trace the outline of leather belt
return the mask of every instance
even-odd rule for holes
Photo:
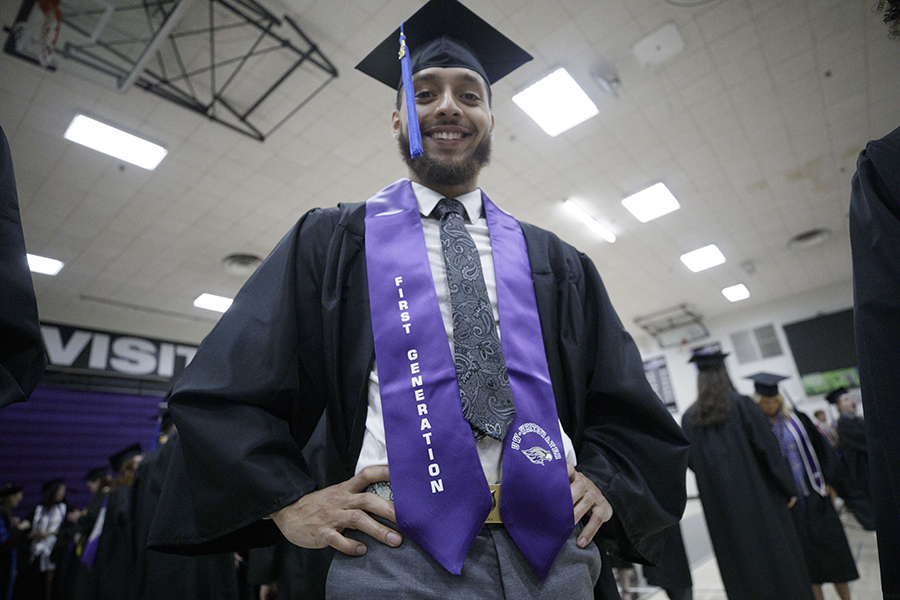
[[[491,510],[486,519],[484,524],[502,524],[502,520],[499,509],[500,502],[501,484],[489,484],[491,495],[492,505]],[[382,481],[371,484],[366,488],[366,492],[373,493],[386,500],[393,502],[393,495],[390,481]]]

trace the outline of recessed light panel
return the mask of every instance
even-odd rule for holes
[[[27,261],[31,272],[54,276],[60,272],[64,265],[64,263],[58,260],[31,254],[27,254]]]
[[[512,100],[521,108],[550,136],[554,137],[600,113],[596,106],[568,73],[565,69],[561,68],[512,97]]]
[[[563,205],[574,215],[580,220],[587,225],[608,242],[612,243],[616,241],[616,236],[577,204],[571,200],[566,200]]]
[[[621,204],[641,222],[645,223],[676,210],[680,208],[680,204],[663,183],[658,183],[624,199]]]
[[[203,293],[193,301],[194,306],[205,309],[223,313],[230,307],[233,301],[232,299],[211,294]]]
[[[83,115],[76,115],[63,137],[69,140],[143,168],[149,170],[154,170],[167,154],[167,150],[158,145],[90,118]]]
[[[722,289],[722,294],[731,302],[735,302],[749,298],[750,294],[748,288],[743,284],[739,284]]]
[[[715,245],[710,245],[685,254],[680,257],[681,261],[693,272],[699,272],[725,262],[725,257]]]

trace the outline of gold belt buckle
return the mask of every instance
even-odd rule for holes
[[[502,520],[499,508],[500,502],[501,484],[489,484],[491,495],[492,505],[491,510],[486,519],[485,524],[502,524]]]

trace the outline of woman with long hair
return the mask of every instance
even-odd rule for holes
[[[793,479],[764,415],[751,399],[736,392],[725,367],[725,354],[717,352],[709,355],[698,355],[691,359],[698,367],[698,399],[684,414],[682,423],[684,431],[690,441],[689,467],[695,473],[700,497],[722,580],[729,600],[751,600],[770,599],[813,600],[812,589],[798,538],[788,508],[796,499]]]

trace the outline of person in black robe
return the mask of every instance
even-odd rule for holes
[[[47,362],[40,331],[37,307],[31,274],[27,263],[25,243],[21,224],[13,166],[9,144],[4,132],[0,127],[0,283],[0,369],[0,408],[13,403],[27,400],[40,380]]]
[[[698,355],[690,359],[698,365],[698,399],[683,415],[682,427],[690,442],[689,468],[695,473],[700,497],[720,574],[729,600],[749,600],[774,599],[813,600],[812,587],[796,530],[788,506],[797,500],[792,475],[765,416],[751,399],[736,392],[724,364],[725,354],[718,352],[710,355]]]
[[[131,508],[131,488],[136,470],[142,461],[144,455],[140,444],[135,443],[110,456],[109,461],[113,470],[117,475],[114,487],[107,497],[104,519],[89,579],[89,599],[94,600],[131,600],[134,591],[136,567],[133,539],[133,524]]]
[[[313,210],[303,216],[246,283],[174,387],[169,406],[180,433],[180,448],[173,456],[149,539],[152,547],[185,554],[270,545],[281,536],[274,520],[300,514],[302,506],[322,498],[337,498],[340,503],[328,503],[335,519],[322,529],[288,525],[289,537],[305,544],[338,544],[347,551],[365,551],[361,543],[348,540],[338,532],[355,527],[385,543],[392,530],[351,508],[377,506],[381,517],[392,518],[393,509],[345,485],[385,480],[387,469],[373,467],[382,479],[368,481],[369,469],[354,477],[366,430],[367,392],[375,358],[367,279],[365,202]],[[573,445],[578,464],[571,476],[576,497],[584,497],[590,536],[578,543],[582,549],[593,540],[604,550],[635,562],[653,562],[662,547],[659,531],[678,522],[685,504],[687,441],[646,380],[637,348],[617,317],[595,267],[588,258],[547,231],[522,223],[539,316],[541,335],[559,421]],[[319,491],[300,452],[324,412],[327,422],[326,488]],[[475,190],[480,161],[453,186],[416,173],[411,160],[411,178],[450,198]],[[405,119],[394,113],[397,138],[405,143]],[[474,149],[466,141],[459,159],[473,165]],[[439,155],[431,157],[438,169],[453,166]],[[473,128],[484,143],[490,144],[487,128]],[[439,143],[425,137],[426,158]],[[349,514],[360,521],[344,521]]]
[[[31,524],[27,521],[21,521],[13,515],[13,511],[21,501],[23,496],[22,487],[17,485],[8,484],[0,488],[0,600],[12,600],[17,574],[21,563],[22,550],[26,545]]]
[[[837,407],[839,414],[836,427],[838,434],[838,452],[841,468],[841,486],[839,492],[845,501],[846,505],[863,528],[870,531],[875,529],[875,519],[871,499],[868,447],[864,420],[856,414],[857,407],[855,398],[844,388],[839,388],[826,395],[826,399]]]
[[[856,173],[853,178],[850,207],[850,232],[853,266],[855,336],[861,389],[864,398],[871,476],[871,499],[874,506],[882,587],[885,599],[900,600],[900,507],[900,368],[900,223],[900,127],[879,140],[871,141],[858,157]],[[900,1],[890,1],[886,17],[896,34],[900,25]]]
[[[160,553],[146,548],[151,524],[168,466],[176,446],[177,430],[165,429],[161,430],[163,442],[156,450],[146,455],[137,469],[131,488],[131,516],[133,537],[132,550],[135,557],[134,592],[130,600],[169,600],[173,598],[207,598],[219,600],[236,600],[238,596],[237,572],[233,553],[223,553],[192,557]]]
[[[779,393],[777,384],[788,377],[767,373],[758,373],[747,378],[754,380],[755,391],[754,400],[769,419],[780,448],[791,470],[798,496],[791,510],[804,553],[815,597],[819,600],[823,598],[822,583],[832,582],[841,600],[850,600],[851,596],[848,582],[860,578],[842,523],[832,503],[835,492],[833,487],[836,457],[827,442],[806,414],[786,406],[783,396]]]

